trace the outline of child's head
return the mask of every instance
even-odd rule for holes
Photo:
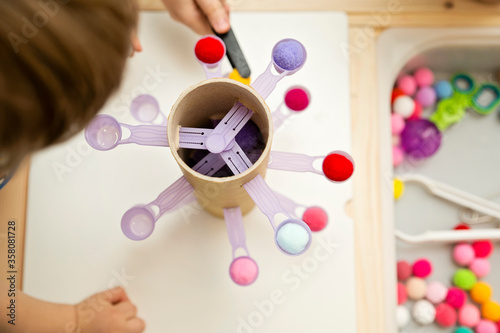
[[[28,153],[67,138],[82,129],[104,104],[112,92],[119,86],[126,59],[130,52],[130,36],[136,22],[135,7],[131,0],[0,0],[0,174],[13,167]]]

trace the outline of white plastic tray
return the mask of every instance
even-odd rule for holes
[[[411,245],[394,241],[394,227],[410,234],[419,234],[428,230],[451,230],[458,222],[458,206],[436,198],[417,185],[407,185],[404,196],[394,205],[390,180],[393,176],[392,165],[390,129],[390,93],[394,82],[400,70],[412,72],[418,67],[427,66],[434,70],[437,79],[449,79],[451,75],[459,71],[464,71],[473,75],[478,82],[497,81],[497,73],[500,68],[500,61],[498,57],[500,50],[500,29],[392,29],[382,34],[379,40],[378,49],[379,60],[378,67],[379,81],[380,131],[382,138],[382,165],[384,186],[382,198],[386,241],[386,268],[389,277],[387,287],[389,300],[387,304],[388,318],[389,322],[395,323],[395,302],[396,296],[395,257],[413,262],[417,258],[428,257],[435,266],[434,274],[427,281],[438,280],[450,285],[452,276],[457,267],[451,260],[451,245],[439,244]],[[445,131],[442,144],[437,154],[420,163],[405,163],[396,170],[396,174],[409,172],[421,174],[477,195],[484,197],[500,190],[500,178],[498,173],[500,162],[500,123],[496,112],[486,116],[481,116],[469,111],[462,121]],[[500,256],[499,247],[490,260],[492,264],[492,272],[484,280],[490,283],[496,290],[493,297],[500,301],[500,268],[498,264]],[[425,328],[425,332],[453,332],[433,325]],[[424,328],[412,323],[403,332],[417,332]],[[394,333],[397,329],[393,326],[390,331]],[[480,227],[495,227],[491,224]],[[495,201],[500,202],[498,196]]]
[[[181,175],[169,149],[127,145],[105,152],[90,151],[80,133],[69,142],[37,154],[32,161],[29,188],[24,286],[26,292],[42,299],[59,302],[77,302],[95,292],[113,285],[124,285],[146,322],[148,333],[171,332],[193,333],[250,332],[356,332],[353,224],[344,212],[344,205],[352,197],[352,183],[334,184],[314,174],[296,174],[270,170],[266,178],[271,187],[306,205],[321,205],[330,214],[330,224],[322,233],[315,235],[309,252],[297,258],[285,256],[275,248],[271,226],[257,208],[244,217],[248,248],[260,267],[260,276],[254,285],[244,288],[232,284],[228,274],[231,252],[223,220],[210,216],[195,205],[160,218],[153,236],[142,242],[129,241],[120,231],[120,221],[123,213],[136,204],[149,202]],[[339,46],[347,42],[347,17],[341,13],[233,13],[233,27],[256,78],[268,66],[273,45],[280,39],[291,37],[302,41],[309,52],[307,63],[299,73],[282,81],[268,100],[271,110],[279,105],[287,88],[299,84],[306,86],[312,94],[311,108],[285,125],[275,136],[273,150],[322,155],[336,149],[350,151],[351,134],[349,96],[348,63]],[[115,116],[121,122],[133,122],[128,110],[132,96],[147,92],[158,98],[162,109],[167,113],[183,90],[205,78],[203,70],[194,57],[193,50],[197,37],[185,27],[173,22],[166,13],[142,13],[139,32],[145,51],[131,59],[121,90],[109,101],[103,112]],[[330,241],[335,248],[324,248]],[[229,71],[229,64],[225,63],[224,71]]]

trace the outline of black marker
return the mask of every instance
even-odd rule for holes
[[[250,77],[251,71],[246,60],[244,55],[232,30],[231,27],[228,32],[223,34],[219,34],[214,31],[215,34],[224,41],[226,48],[226,54],[230,62],[232,67],[237,69],[241,77],[246,78]]]

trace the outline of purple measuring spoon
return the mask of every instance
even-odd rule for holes
[[[304,253],[310,246],[312,239],[311,231],[305,222],[295,218],[284,209],[280,203],[278,198],[266,183],[259,173],[255,178],[243,185],[244,188],[259,208],[268,218],[275,232],[275,242],[279,250],[285,254],[294,256]],[[276,227],[274,219],[277,214],[284,214],[287,218]]]
[[[97,115],[85,129],[85,137],[87,142],[95,149],[103,151],[110,150],[121,144],[135,143],[140,145],[168,147],[167,131],[165,126],[157,125],[140,125],[136,126],[120,123],[113,117],[108,115]],[[130,136],[126,139],[122,139],[122,126],[130,130]]]
[[[260,75],[252,85],[253,87],[265,100],[276,86],[277,83],[284,77],[293,74],[302,68],[307,58],[307,53],[303,45],[299,42],[293,39],[285,39],[280,41],[274,46],[272,54],[272,60],[265,72]],[[230,142],[238,133],[245,124],[249,121],[253,114],[253,111],[248,109],[242,103],[237,102],[216,127],[206,140],[206,145],[208,150],[213,153],[219,153],[223,151]],[[271,69],[272,65],[280,75],[272,74]]]
[[[272,114],[273,122],[275,130],[279,128],[287,118],[304,110],[308,107],[311,98],[309,92],[306,88],[299,86],[294,86],[287,90],[284,96],[284,101]]]
[[[252,284],[257,279],[259,271],[257,263],[251,258],[246,245],[246,239],[241,211],[239,207],[234,207],[232,208],[225,208],[223,211],[229,240],[232,247],[232,255],[233,259],[229,269],[231,279],[237,284],[241,286],[246,286]],[[239,249],[243,250],[246,254],[246,256],[242,256],[236,257],[236,251]]]
[[[294,39],[284,39],[276,43],[272,51],[272,60],[265,71],[255,80],[251,86],[265,99],[269,96],[276,86],[279,81],[286,76],[292,75],[302,68],[307,58],[307,53],[305,47],[298,41]],[[278,73],[278,75],[274,75],[271,70],[273,67]]]
[[[195,56],[202,66],[205,72],[207,79],[218,78],[222,77],[221,67],[221,63],[226,52],[226,48],[225,44],[222,39],[216,36],[207,35],[200,38],[196,44],[194,50]],[[208,39],[212,39],[220,42],[224,50],[220,59],[213,63],[208,63],[203,61],[203,52],[206,47],[202,44]]]
[[[299,172],[310,172],[325,176],[328,180],[335,182],[342,182],[328,178],[324,171],[327,166],[324,162],[327,157],[335,154],[340,155],[348,159],[352,164],[354,171],[354,161],[350,155],[346,152],[337,150],[332,152],[326,156],[309,156],[304,154],[300,154],[284,152],[271,152],[268,167],[270,169]],[[323,160],[322,169],[321,171],[314,167],[314,163],[319,160]]]
[[[161,118],[161,125],[166,125],[167,119],[163,113],[160,109],[158,101],[152,96],[147,94],[142,94],[133,99],[131,106],[131,112],[135,119],[141,122],[153,124],[156,119],[160,116]]]
[[[130,209],[122,216],[121,227],[124,234],[131,240],[142,240],[148,238],[154,230],[156,221],[165,213],[175,208],[189,196],[193,193],[194,189],[188,182],[185,177],[181,177],[160,194],[155,200],[150,203],[143,206],[137,206]],[[154,211],[155,205],[158,209],[158,213]]]

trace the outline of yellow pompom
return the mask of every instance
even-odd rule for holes
[[[496,302],[492,301],[488,301],[482,305],[481,312],[484,319],[490,320],[494,322],[496,322],[500,320],[500,305]]]
[[[490,285],[484,282],[479,282],[474,285],[474,286],[470,291],[470,296],[473,301],[479,304],[483,304],[489,301],[492,295],[492,289]]]
[[[249,85],[251,80],[251,78],[250,77],[246,78],[241,77],[241,76],[236,68],[229,74],[229,78],[240,82],[244,84]]]
[[[404,191],[404,183],[400,180],[396,178],[393,182],[394,190],[394,199],[397,200],[403,195]]]

